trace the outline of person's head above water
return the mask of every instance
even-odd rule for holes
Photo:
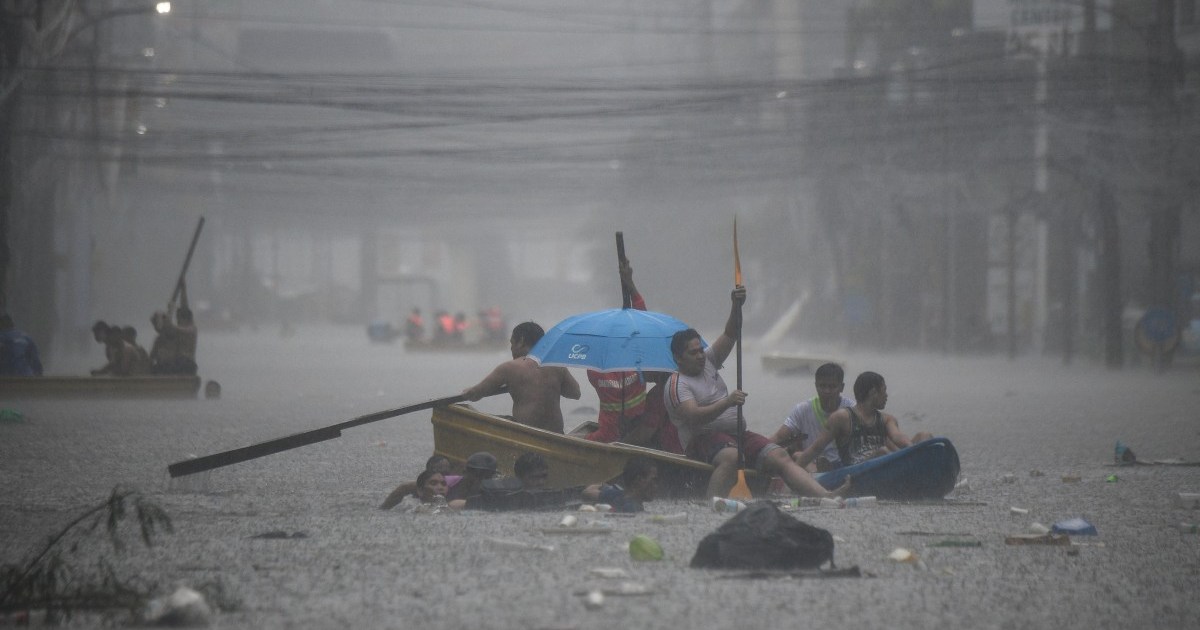
[[[548,480],[549,468],[547,463],[541,455],[536,453],[526,453],[517,458],[514,465],[514,474],[521,481],[523,486],[527,488],[539,488],[545,486]]]
[[[416,495],[422,502],[427,503],[432,502],[435,496],[440,495],[444,497],[447,491],[447,485],[443,473],[433,470],[424,470],[418,477],[416,481],[417,488]]]

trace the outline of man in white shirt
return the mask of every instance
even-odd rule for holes
[[[796,453],[802,452],[811,445],[822,432],[828,430],[828,416],[839,409],[854,406],[854,401],[842,394],[844,387],[844,369],[838,363],[825,363],[817,368],[815,375],[815,384],[817,396],[797,404],[770,440],[794,453],[793,458],[798,460]],[[840,467],[841,463],[836,444],[831,442],[807,469],[811,472],[821,472]]]

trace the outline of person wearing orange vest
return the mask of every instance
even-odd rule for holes
[[[647,385],[647,375],[635,371],[603,372],[588,370],[587,375],[598,396],[600,409],[597,420],[599,428],[584,437],[588,440],[602,442],[620,441],[680,453],[684,452],[679,444],[675,427],[666,418],[665,407],[661,404],[648,404]],[[621,262],[619,269],[623,284],[630,292],[632,309],[646,310],[646,303],[633,282],[631,265],[626,260]],[[661,390],[655,387],[650,394],[661,398]]]
[[[424,322],[419,308],[413,308],[409,316],[407,317],[405,330],[406,336],[409,341],[420,341],[424,335]]]
[[[469,326],[465,313],[460,312],[455,315],[453,322],[453,327],[452,336],[455,341],[459,343],[464,342],[466,332]]]
[[[436,316],[438,326],[435,330],[435,341],[446,342],[450,340],[453,336],[455,325],[453,316],[444,310],[438,312]]]

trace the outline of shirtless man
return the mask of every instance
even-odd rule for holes
[[[91,375],[96,376],[106,375],[121,376],[128,376],[134,373],[137,362],[137,353],[134,347],[127,342],[121,327],[113,325],[103,329],[106,356],[108,360],[107,364],[101,368],[92,370]],[[96,336],[101,334],[99,324],[93,329]]]
[[[151,371],[156,374],[182,374],[193,375],[197,373],[197,366],[195,362],[198,332],[193,319],[193,315],[188,305],[186,285],[182,285],[181,294],[181,303],[176,314],[176,323],[171,322],[171,306],[167,312],[158,311],[152,315],[151,320],[157,334],[150,351]]]
[[[525,322],[514,327],[510,340],[510,348],[513,359],[498,366],[478,384],[464,390],[463,395],[469,400],[474,401],[499,393],[506,385],[513,400],[512,418],[519,423],[559,433],[563,433],[563,419],[559,401],[560,397],[578,400],[581,396],[580,385],[564,367],[542,367],[526,355],[544,334],[544,330],[535,322]]]
[[[900,431],[896,417],[881,412],[888,400],[886,384],[882,376],[877,373],[868,371],[859,375],[854,383],[855,406],[838,409],[828,416],[828,430],[822,432],[795,460],[802,466],[807,466],[831,441],[836,443],[843,466],[854,465],[930,438],[930,434],[923,432],[916,435],[911,440]]]

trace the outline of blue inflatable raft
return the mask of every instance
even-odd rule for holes
[[[959,459],[955,448],[948,439],[939,437],[927,440],[898,451],[855,465],[813,475],[826,489],[833,489],[841,485],[847,476],[852,476],[851,496],[872,496],[886,500],[906,500],[941,499],[955,487],[960,469]]]

